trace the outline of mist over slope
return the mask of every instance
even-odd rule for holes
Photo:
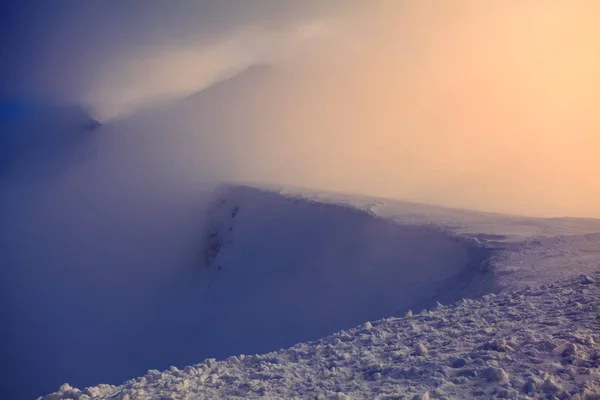
[[[9,163],[0,176],[0,230],[1,300],[0,313],[4,328],[0,334],[1,367],[5,377],[0,384],[0,392],[10,398],[31,398],[46,391],[66,374],[82,380],[91,371],[79,365],[93,360],[103,367],[115,362],[130,359],[144,360],[143,343],[139,339],[140,327],[153,320],[151,308],[178,275],[195,267],[196,261],[194,249],[202,239],[203,192],[209,186],[202,177],[190,183],[191,177],[165,160],[174,158],[168,148],[162,149],[156,135],[141,136],[139,131],[130,134],[109,124],[99,127],[81,112],[54,106],[40,113],[27,112],[11,121],[14,130],[2,130],[2,138],[15,146],[7,154]],[[120,379],[132,372],[125,374],[117,368],[111,379]]]
[[[600,262],[600,228],[598,220],[525,218],[473,211],[486,210],[532,215],[600,217],[600,123],[599,34],[600,2],[489,2],[462,0],[437,5],[416,1],[309,0],[290,2],[275,0],[116,1],[22,0],[0,5],[0,342],[0,397],[18,400],[46,393],[65,381],[81,387],[102,381],[116,383],[154,368],[190,364],[207,357],[224,358],[236,353],[272,351],[374,319],[493,292],[508,297],[506,292],[594,271]],[[539,321],[542,326],[557,314],[561,325],[573,314],[552,312],[552,298],[582,311],[589,295],[579,286],[577,294],[552,293],[536,306],[546,311]],[[558,384],[581,386],[582,375],[599,357],[585,349],[577,369],[552,370]],[[473,342],[486,336],[488,325],[535,313],[501,303],[496,321],[464,317],[478,323]],[[415,363],[409,371],[392,371],[394,379],[420,371],[439,373],[439,365]],[[521,346],[536,364],[536,351],[548,351],[554,342],[546,337],[535,349]],[[394,335],[417,335],[438,325],[409,326]],[[397,198],[471,209],[462,210],[387,200]],[[466,347],[434,335],[433,345]],[[147,379],[164,383],[172,377],[151,373]],[[280,378],[279,374],[260,375],[271,366],[261,364],[257,377]],[[462,337],[467,330],[442,329],[442,333]],[[477,360],[504,362],[487,353]],[[307,186],[317,191],[297,190],[288,185]],[[474,377],[486,368],[463,371]],[[560,358],[546,354],[546,362],[557,363]],[[219,376],[200,375],[220,385]],[[66,385],[59,397],[72,395]],[[372,345],[374,336],[359,338]],[[512,393],[504,386],[498,396]],[[544,334],[560,335],[553,327]]]
[[[46,163],[46,168],[52,160],[59,160],[75,156],[77,152],[90,143],[92,136],[91,132],[100,126],[99,122],[95,121],[84,108],[74,105],[61,105],[25,100],[13,100],[0,100],[0,178],[6,174],[8,170],[18,171],[29,167],[33,164]]]
[[[287,71],[256,66],[170,106],[153,109],[88,130],[85,113],[35,126],[32,137],[50,138],[50,142],[33,140],[33,152],[15,153],[15,167],[6,170],[0,189],[1,316],[8,328],[0,332],[3,378],[0,390],[14,398],[28,398],[50,391],[65,381],[81,387],[103,381],[115,383],[141,374],[148,369],[190,364],[207,357],[224,357],[238,353],[272,351],[375,319],[483,293],[513,287],[524,276],[527,283],[588,267],[597,259],[597,221],[518,218],[387,201],[366,197],[301,192],[232,186],[215,191],[218,181],[258,181],[309,184],[329,170],[321,185],[348,173],[329,156],[347,139],[344,129],[365,130],[369,127],[351,118],[327,124],[329,117],[347,114],[362,103],[322,109],[307,97],[286,96],[278,103],[277,92],[301,93],[301,81],[288,88]],[[260,100],[267,91],[275,108],[264,107]],[[546,276],[537,267],[552,267]],[[566,258],[569,268],[559,268]]]

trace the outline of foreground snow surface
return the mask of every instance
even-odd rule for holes
[[[150,370],[145,376],[125,382],[122,386],[101,385],[80,390],[66,384],[56,393],[45,396],[42,400],[75,399],[199,399],[236,398],[391,399],[539,398],[566,399],[599,399],[600,393],[600,272],[592,276],[584,275],[555,283],[497,295],[489,294],[477,300],[464,299],[451,306],[439,305],[435,308],[401,318],[388,318],[340,332],[318,341],[298,344],[288,349],[261,355],[234,356],[220,362],[210,359],[182,370],[172,367],[166,371]]]

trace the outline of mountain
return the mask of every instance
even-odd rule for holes
[[[141,374],[149,368],[183,367],[207,358],[225,359],[238,354],[263,353],[321,338],[343,329],[349,329],[365,322],[402,316],[409,310],[416,312],[459,302],[461,319],[484,318],[476,324],[496,329],[494,320],[488,320],[481,314],[493,299],[492,293],[510,298],[515,291],[574,275],[594,273],[600,259],[600,221],[526,218],[452,209],[359,196],[325,193],[288,188],[237,186],[222,186],[216,191],[203,219],[203,235],[198,236],[195,270],[166,279],[155,285],[151,303],[130,314],[119,315],[119,324],[128,328],[121,336],[109,332],[104,324],[115,318],[110,312],[96,313],[95,318],[105,322],[91,325],[97,337],[95,342],[79,341],[78,354],[57,346],[54,356],[58,365],[65,365],[60,375],[81,388],[103,379],[113,383]],[[119,351],[101,353],[104,334],[119,339]],[[494,305],[497,320],[521,318],[498,302]],[[66,345],[69,337],[81,337],[88,327],[81,324],[77,331],[64,331],[61,339]],[[458,329],[447,323],[457,337],[471,331],[467,323]],[[91,322],[90,317],[80,318],[82,310],[64,318]],[[428,331],[434,322],[422,323],[415,332]],[[378,340],[377,336],[359,335],[360,340]],[[440,344],[441,335],[430,348],[432,354]],[[256,374],[260,386],[260,371],[248,369],[249,375]],[[397,346],[413,346],[400,337]],[[190,381],[191,387],[206,387],[199,381]],[[127,280],[128,271],[115,279]],[[466,301],[483,297],[483,303]],[[483,311],[472,314],[475,305]],[[454,321],[449,314],[444,320]]]
[[[0,392],[10,399],[29,398],[54,390],[64,381],[81,388],[103,382],[115,384],[145,373],[148,369],[190,365],[207,358],[225,359],[238,354],[269,352],[321,338],[361,324],[424,309],[494,294],[503,295],[580,274],[592,275],[599,262],[600,222],[596,220],[528,218],[451,209],[370,197],[264,185],[226,185],[212,191],[215,181],[301,182],[304,176],[320,177],[336,168],[331,156],[347,143],[347,132],[371,132],[370,124],[359,125],[352,112],[367,100],[359,96],[348,104],[315,102],[311,91],[303,92],[303,80],[287,80],[283,71],[255,66],[181,101],[96,127],[83,112],[47,111],[26,132],[24,146],[19,145],[0,189],[0,316],[6,329],[0,330],[0,358],[4,372]],[[65,387],[61,396],[83,397]],[[102,398],[103,388],[88,390]]]

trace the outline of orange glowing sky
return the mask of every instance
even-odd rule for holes
[[[474,0],[389,2],[378,1],[311,20],[304,20],[282,27],[245,29],[209,46],[173,46],[115,63],[97,78],[98,85],[85,99],[108,117],[126,113],[149,101],[191,94],[221,77],[255,62],[269,63],[275,71],[257,97],[241,92],[239,96],[254,98],[250,112],[242,99],[233,101],[231,112],[245,147],[238,149],[231,142],[236,168],[232,178],[277,182],[414,200],[459,207],[541,216],[573,216],[600,217],[600,29],[600,3],[596,1],[572,1],[544,0],[483,2]]]

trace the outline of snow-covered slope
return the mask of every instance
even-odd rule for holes
[[[493,399],[498,398],[521,399],[599,399],[600,395],[600,333],[598,317],[600,310],[600,286],[595,277],[583,276],[559,283],[496,295],[487,295],[478,300],[463,300],[449,307],[442,306],[402,318],[387,318],[338,333],[315,342],[301,343],[286,350],[261,355],[233,356],[219,362],[211,359],[181,370],[175,367],[163,372],[152,370],[142,377],[128,381],[121,386],[101,385],[79,390],[65,383],[57,393],[45,396],[43,400],[76,399],[167,399],[265,398],[278,399],[306,398],[315,399],[465,399],[470,398]]]
[[[491,261],[497,288],[504,290],[521,288],[528,284],[542,284],[565,278],[575,273],[591,273],[600,267],[600,219],[566,218],[536,218],[448,208],[423,204],[362,196],[320,192],[313,190],[270,186],[269,190],[274,190],[287,196],[299,197],[329,204],[344,204],[370,213],[375,216],[410,226],[432,225],[462,237],[470,237],[484,247],[503,250],[495,253]]]
[[[432,305],[438,300],[449,302],[494,290],[493,276],[488,269],[488,261],[495,251],[479,245],[473,240],[448,233],[434,226],[403,226],[354,208],[293,198],[249,187],[231,187],[220,194],[209,211],[207,236],[203,254],[208,265],[202,271],[206,278],[202,298],[187,299],[186,303],[193,304],[198,315],[202,315],[210,329],[199,333],[207,347],[205,351],[217,356],[225,356],[246,350],[265,351],[320,337],[342,328],[347,328],[367,320],[403,313],[410,308],[418,309]]]
[[[325,336],[370,321],[402,315],[407,311],[434,307],[436,303],[451,304],[461,299],[525,288],[529,284],[547,283],[566,276],[596,271],[600,258],[600,220],[540,219],[492,214],[356,196],[321,193],[289,188],[226,186],[216,192],[207,212],[203,238],[198,239],[196,269],[190,274],[177,274],[159,285],[160,295],[153,299],[150,311],[131,320],[128,330],[137,334],[121,343],[129,351],[108,353],[100,363],[87,364],[82,357],[73,356],[74,381],[63,372],[64,380],[81,387],[88,386],[90,380],[103,381],[102,376],[110,376],[110,383],[143,373],[142,369],[189,365],[210,357],[221,359],[238,354],[268,352]],[[522,318],[509,309],[497,306],[497,319]],[[283,387],[282,397],[300,393],[301,386]],[[447,327],[460,337],[468,325],[451,327]],[[229,396],[234,392],[206,392],[212,397]],[[233,390],[250,390],[256,382]],[[459,310],[466,314],[472,306],[468,303]],[[87,344],[93,355],[98,343]],[[486,319],[493,330],[495,322]]]
[[[460,209],[359,195],[327,192],[311,189],[277,185],[258,185],[259,187],[293,197],[299,197],[314,201],[352,206],[362,210],[368,211],[375,215],[404,224],[413,224],[417,225],[432,224],[441,226],[459,233],[481,236],[484,240],[488,238],[504,241],[520,241],[534,237],[546,237],[562,235],[574,235],[599,232],[600,226],[600,220],[591,218],[539,218],[484,212],[464,209]]]

